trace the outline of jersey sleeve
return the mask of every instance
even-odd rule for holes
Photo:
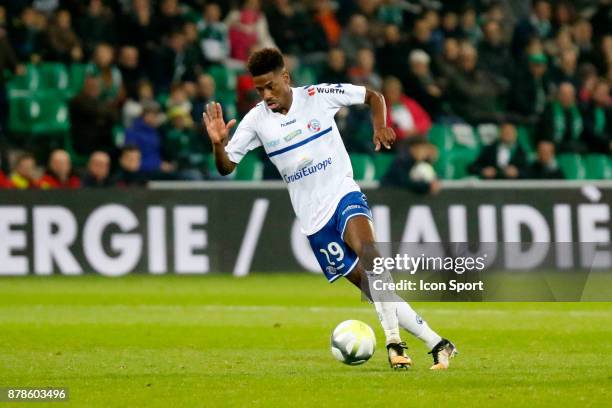
[[[225,148],[229,158],[232,162],[238,164],[248,152],[262,145],[257,133],[254,120],[252,115],[247,114],[240,123],[237,128],[232,137]]]
[[[316,87],[320,98],[323,100],[328,107],[338,109],[342,107],[347,106],[362,104],[365,102],[366,89],[364,86],[360,86],[344,83],[340,83],[338,84],[323,84]]]

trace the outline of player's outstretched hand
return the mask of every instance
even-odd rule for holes
[[[375,146],[375,151],[379,151],[381,149],[381,145],[385,147],[386,149],[390,149],[396,139],[395,131],[391,128],[379,128],[374,131],[373,142]]]
[[[236,121],[234,118],[226,124],[223,118],[223,114],[221,104],[216,102],[212,102],[206,105],[206,110],[203,115],[204,124],[210,139],[213,144],[225,144],[228,137],[230,129],[235,125]]]

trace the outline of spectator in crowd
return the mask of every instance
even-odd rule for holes
[[[69,155],[65,150],[57,149],[52,151],[49,160],[47,169],[39,181],[38,184],[41,189],[74,189],[80,187],[80,180],[77,176],[73,174],[71,160]]]
[[[198,36],[202,54],[206,64],[217,64],[221,63],[229,57],[229,49],[230,51],[227,25],[221,21],[221,7],[216,3],[207,1],[203,7],[203,12],[201,17],[197,22]]]
[[[138,83],[137,92],[137,98],[129,97],[124,104],[122,110],[122,119],[123,125],[126,129],[131,126],[135,119],[141,116],[144,104],[155,102],[153,87],[151,83],[147,80],[143,80]]]
[[[464,120],[472,124],[484,122],[496,122],[500,119],[499,103],[501,97],[507,88],[493,76],[477,67],[478,54],[475,48],[469,44],[464,43],[461,48],[459,69],[457,73],[451,77],[447,93],[449,102],[453,112]]]
[[[409,56],[409,71],[403,84],[404,87],[407,91],[407,95],[415,99],[430,115],[435,117],[441,113],[442,95],[442,90],[433,75],[430,68],[430,58],[428,54],[421,50],[412,50]]]
[[[319,77],[319,82],[332,83],[346,83],[349,81],[347,73],[345,56],[344,51],[340,48],[332,48],[328,53],[327,62]]]
[[[341,35],[339,42],[339,46],[344,52],[349,65],[353,65],[356,61],[358,50],[364,48],[373,49],[373,44],[368,34],[369,32],[369,27],[367,19],[362,14],[355,14],[350,17],[348,25]]]
[[[429,143],[425,137],[414,137],[398,145],[398,153],[394,161],[387,172],[383,177],[381,181],[381,186],[387,186],[402,187],[419,194],[437,194],[441,187],[431,163],[436,161],[437,156],[437,152],[434,146]]]
[[[547,59],[546,55],[542,53],[529,55],[527,66],[518,73],[512,83],[509,98],[509,110],[517,114],[521,121],[528,124],[535,124],[539,116],[543,113],[547,103],[548,97],[551,93],[552,82],[547,74]]]
[[[612,112],[610,92],[610,87],[607,81],[603,80],[599,80],[596,84],[590,102],[584,106],[582,113],[584,120],[584,140],[588,146],[589,150],[594,153],[600,153],[612,155]]]
[[[576,103],[576,92],[574,87],[570,82],[565,82],[560,84],[556,97],[546,108],[541,117],[538,127],[538,139],[552,141],[555,145],[557,152],[562,153],[570,152],[579,153],[584,152],[586,148],[582,140],[582,134],[584,126],[582,115]]]
[[[439,80],[444,84],[447,85],[454,76],[459,72],[458,68],[459,64],[461,50],[459,41],[455,38],[451,37],[444,40],[442,53],[435,58],[435,70],[439,76]]]
[[[11,188],[12,186],[10,179],[8,179],[5,175],[3,168],[3,152],[4,151],[0,150],[0,189],[7,188]]]
[[[573,25],[572,31],[575,43],[578,49],[579,57],[578,59],[579,63],[595,63],[595,55],[593,43],[593,31],[591,23],[585,19],[580,19]]]
[[[14,72],[19,75],[25,73],[25,67],[20,64],[3,30],[0,28],[0,142],[2,141],[7,124],[8,114],[8,104],[5,85],[5,76],[4,74],[5,70],[9,72]]]
[[[553,73],[553,82],[558,85],[563,82],[568,82],[572,84],[576,90],[580,88],[580,82],[577,67],[577,52],[573,49],[567,49],[560,54],[559,63],[556,69]]]
[[[462,37],[462,33],[459,24],[459,19],[458,15],[454,11],[449,9],[444,12],[442,16],[442,20],[441,27],[444,38],[453,38],[457,39]]]
[[[165,108],[168,110],[173,108],[179,106],[189,113],[191,113],[192,108],[192,104],[189,98],[185,84],[181,82],[176,82],[171,85],[170,92]]]
[[[463,37],[475,46],[479,44],[483,36],[483,34],[478,24],[477,19],[477,14],[475,9],[473,6],[469,6],[464,9],[460,19],[460,28]]]
[[[1,169],[0,172],[0,189],[9,188],[13,187],[12,186],[12,185],[9,179],[8,180],[2,171]]]
[[[38,62],[40,58],[40,49],[42,45],[44,37],[44,31],[46,27],[46,18],[31,7],[25,7],[22,11],[19,19],[14,29],[11,33],[11,38],[18,60],[26,62]]]
[[[59,61],[64,63],[77,62],[83,58],[83,52],[80,39],[72,28],[71,17],[70,13],[66,10],[59,10],[55,15],[46,32],[46,48],[43,56],[46,60]]]
[[[86,188],[98,188],[109,187],[113,185],[113,183],[110,177],[110,163],[111,165],[110,157],[106,152],[100,151],[94,151],[90,157],[87,166],[87,172],[81,181],[82,186]]]
[[[499,23],[495,21],[488,21],[483,26],[484,37],[478,48],[479,64],[482,69],[500,77],[508,81],[512,76],[512,70],[514,63],[508,45],[504,43],[503,36]]]
[[[551,21],[552,15],[552,8],[549,0],[534,0],[533,3],[532,11],[529,17],[522,20],[515,26],[512,42],[512,50],[514,57],[519,60],[531,38],[536,37],[543,39],[549,38],[553,33]]]
[[[119,168],[112,178],[112,184],[121,187],[138,187],[146,185],[147,181],[148,181],[146,175],[140,171],[141,165],[141,152],[137,145],[125,144],[121,150],[119,161]]]
[[[435,45],[432,38],[432,31],[427,19],[421,18],[415,21],[413,29],[410,38],[408,42],[408,46],[410,50],[419,49],[424,51],[430,56],[435,54]]]
[[[178,178],[186,180],[201,180],[203,177],[202,171],[206,166],[206,160],[204,142],[204,138],[201,133],[197,133],[189,111],[182,106],[178,105],[169,110],[167,116],[169,123],[165,130],[162,142],[162,150],[164,158],[174,165],[176,168]]]
[[[484,179],[515,179],[527,177],[528,167],[528,159],[526,153],[517,141],[517,132],[515,127],[512,123],[506,122],[500,126],[499,140],[483,148],[475,162],[468,169],[470,173],[478,176]]]
[[[156,91],[161,93],[168,92],[172,83],[183,81],[195,81],[196,71],[200,65],[199,55],[193,53],[193,49],[188,49],[186,37],[182,29],[171,32],[167,38],[164,45],[156,52],[154,64],[150,66],[150,75]]]
[[[312,5],[312,11],[315,22],[322,28],[325,33],[329,47],[335,47],[338,45],[342,31],[342,28],[336,16],[333,3],[331,0],[315,0]]]
[[[119,51],[118,64],[118,68],[121,74],[122,81],[126,94],[127,98],[136,98],[138,94],[138,86],[141,80],[145,79],[145,75],[144,71],[140,65],[138,48],[127,45],[121,47]]]
[[[84,155],[88,155],[97,150],[103,150],[109,152],[113,149],[112,130],[116,119],[116,115],[114,109],[109,102],[100,101],[100,81],[94,77],[87,77],[80,93],[69,102],[69,109],[71,121],[71,139],[74,150],[78,153]]]
[[[394,76],[402,79],[407,69],[407,62],[405,59],[405,51],[408,47],[407,43],[402,38],[399,27],[395,25],[387,25],[384,30],[384,40],[381,46],[377,48],[376,55],[377,65],[381,75],[386,76]]]
[[[564,27],[570,26],[574,23],[576,16],[576,12],[571,2],[563,0],[558,0],[554,5],[552,22],[553,24],[553,31],[557,32]]]
[[[271,5],[266,11],[267,21],[274,22],[270,26],[270,33],[278,47],[286,54],[302,54],[320,51],[325,52],[328,48],[327,39],[324,30],[307,15],[300,10],[289,0],[274,0]]]
[[[400,140],[416,136],[425,136],[431,127],[431,120],[429,116],[417,102],[403,94],[401,82],[396,77],[389,77],[385,79],[383,87],[383,93],[387,107],[387,125],[392,127],[396,134],[398,140]]]
[[[201,123],[206,107],[208,103],[215,100],[216,85],[213,77],[208,74],[200,74],[197,79],[196,95],[192,102],[191,116],[194,123]]]
[[[114,17],[112,11],[104,4],[103,0],[89,0],[87,9],[83,15],[78,20],[78,31],[86,53],[88,56],[96,49],[97,45],[101,43],[114,44],[116,39],[114,25]]]
[[[174,166],[170,163],[162,161],[161,152],[161,138],[158,129],[160,122],[160,111],[158,103],[148,103],[143,106],[143,112],[140,118],[135,120],[132,126],[126,130],[125,143],[130,145],[134,145],[138,147],[141,154],[141,166],[139,170],[144,173],[150,178],[155,178],[162,175],[159,173],[169,173],[174,170]]]
[[[36,161],[33,155],[29,153],[24,153],[17,156],[10,178],[10,186],[17,189],[33,189],[38,187],[38,180],[36,174]]]
[[[350,82],[354,84],[366,86],[380,91],[382,84],[382,78],[374,71],[375,59],[374,54],[372,50],[368,48],[363,48],[358,51],[355,65],[350,68],[348,73]]]
[[[157,39],[157,34],[153,22],[153,13],[151,0],[132,0],[129,12],[123,18],[121,25],[122,34],[121,39],[125,41],[130,45],[137,47],[141,56],[150,58],[150,54],[155,46]]]
[[[177,0],[162,0],[156,3],[159,4],[159,11],[155,18],[154,26],[158,41],[173,32],[181,31],[186,21],[181,10]]]
[[[113,64],[114,58],[114,49],[109,43],[101,43],[96,46],[93,57],[93,62],[87,66],[87,74],[98,78],[100,83],[100,91],[99,100],[105,102],[110,102],[114,103],[118,102],[123,82],[121,72],[117,66]]]
[[[253,48],[275,47],[275,44],[270,34],[266,17],[261,11],[260,0],[242,0],[242,7],[238,10],[232,10],[228,15],[226,19],[226,23],[229,28],[230,54],[232,58],[245,62]]]
[[[529,174],[528,172],[529,178],[536,179],[563,179],[564,177],[562,170],[558,167],[555,155],[555,145],[549,141],[541,141],[538,145],[536,158],[530,167]]]

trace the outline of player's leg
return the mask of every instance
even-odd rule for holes
[[[354,216],[347,220],[343,238],[347,245],[356,252],[360,260],[359,265],[347,277],[352,283],[361,288],[367,290],[366,295],[374,302],[386,335],[387,331],[383,317],[387,320],[387,325],[394,320],[390,317],[390,313],[395,313],[397,324],[424,342],[435,360],[432,369],[447,368],[449,359],[457,352],[454,346],[450,341],[444,339],[431,329],[425,321],[401,298],[396,294],[385,294],[385,298],[379,302],[373,299],[369,291],[371,275],[364,269],[364,265],[373,265],[374,258],[379,256],[375,243],[372,222],[367,216]],[[380,280],[379,274],[373,277]],[[381,316],[381,310],[385,314]],[[386,342],[389,343],[389,335]],[[397,338],[399,339],[399,332]]]
[[[347,244],[359,257],[360,261],[347,278],[363,292],[373,303],[384,331],[386,339],[386,346],[388,353],[389,362],[392,368],[407,368],[413,363],[406,353],[407,346],[401,339],[399,331],[399,325],[397,309],[397,302],[378,299],[371,294],[370,278],[382,279],[380,275],[375,275],[365,270],[363,265],[372,265],[373,259],[380,256],[374,244],[374,238],[370,220],[366,215],[356,214],[349,218],[344,229],[343,239]]]

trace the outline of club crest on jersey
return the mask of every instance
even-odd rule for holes
[[[317,132],[321,130],[321,126],[320,122],[316,119],[312,119],[308,122],[307,126],[308,130],[312,132]]]

